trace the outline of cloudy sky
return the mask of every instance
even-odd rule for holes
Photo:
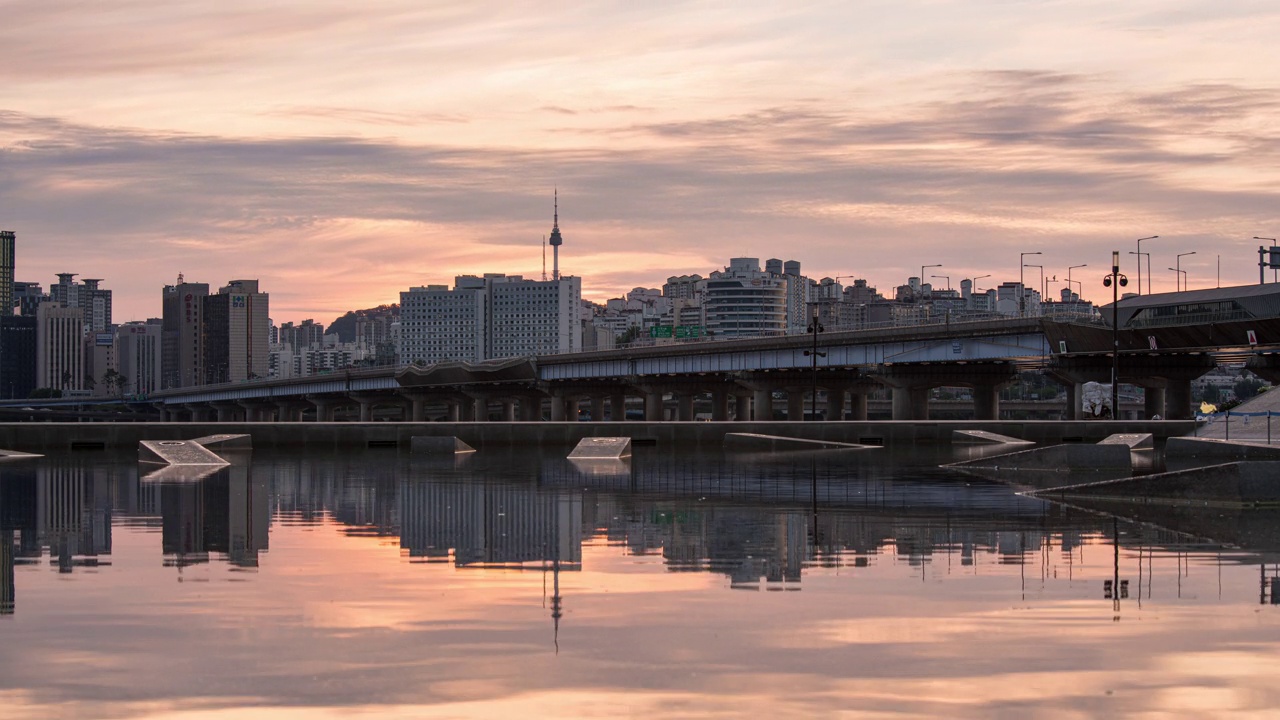
[[[586,296],[599,300],[679,274],[717,270],[737,255],[800,260],[807,275],[864,277],[885,292],[930,263],[956,287],[962,278],[987,275],[980,287],[1019,277],[1019,252],[1036,252],[1055,293],[1072,265],[1086,297],[1102,298],[1101,276],[1117,248],[1132,279],[1137,273],[1135,238],[1149,236],[1155,291],[1173,290],[1177,253],[1192,288],[1222,285],[1257,282],[1257,236],[1280,236],[1280,53],[1274,38],[1280,6],[1270,0],[852,0],[804,3],[589,0],[573,3],[401,0],[337,1],[0,0],[0,227],[18,232],[18,279],[49,283],[62,271],[103,278],[116,294],[116,321],[158,315],[161,286],[179,275],[218,286],[233,278],[260,278],[278,322],[313,317],[325,323],[347,309],[394,301],[410,285],[451,282],[454,274],[496,272],[540,276],[542,237],[550,230],[553,190],[560,189],[563,272],[582,276]]]

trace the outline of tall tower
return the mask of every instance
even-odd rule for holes
[[[549,242],[553,249],[553,271],[552,280],[560,280],[560,275],[558,267],[558,249],[564,243],[558,225],[558,189],[556,189],[554,199],[554,204],[553,227],[550,235]]]
[[[12,315],[14,303],[14,288],[15,248],[16,234],[12,231],[0,230],[0,302],[6,303],[3,307],[3,315]]]

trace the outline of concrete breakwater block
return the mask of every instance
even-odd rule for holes
[[[1033,445],[1034,442],[982,430],[954,430],[952,444],[999,444],[1022,445]]]
[[[7,460],[17,460],[44,457],[41,455],[8,450],[0,450],[0,461]]]
[[[576,458],[570,457],[569,462],[577,473],[586,478],[594,479],[629,478],[631,470],[629,460],[618,458]]]
[[[724,448],[728,450],[772,451],[843,449],[856,450],[879,448],[882,446],[819,440],[814,440],[750,433],[727,433],[724,437]]]
[[[1133,450],[1153,449],[1154,445],[1153,440],[1153,435],[1150,433],[1119,433],[1111,435],[1098,443],[1100,445],[1123,445]]]
[[[1165,451],[1166,462],[1176,462],[1184,460],[1204,460],[1224,462],[1236,460],[1280,460],[1280,445],[1269,446],[1264,444],[1208,438],[1188,437],[1172,437],[1167,440]]]
[[[414,436],[410,438],[410,453],[435,454],[450,454],[471,453],[476,452],[474,448],[455,436]]]
[[[1132,466],[1129,446],[1120,444],[1094,445],[1072,443],[1037,448],[953,463],[946,467],[994,469],[1004,471],[1026,470],[1068,472],[1099,470],[1130,470]]]
[[[1280,461],[1239,461],[1228,463],[1124,479],[1082,484],[1057,488],[1049,492],[1054,495],[1105,498],[1134,503],[1150,502],[1232,506],[1280,505]]]
[[[630,437],[587,437],[581,439],[568,458],[572,460],[603,459],[616,459],[631,456],[631,442]]]
[[[252,450],[252,436],[248,434],[216,434],[193,439],[189,441],[211,450]]]
[[[144,440],[139,442],[139,462],[173,465],[212,466],[223,466],[230,465],[227,461],[203,446],[192,441],[166,440],[158,441]]]
[[[148,483],[180,483],[197,482],[223,471],[225,466],[199,465],[165,465],[140,476],[139,480]]]

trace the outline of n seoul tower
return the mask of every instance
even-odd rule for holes
[[[552,279],[558,281],[560,277],[558,266],[558,252],[559,248],[563,243],[563,239],[558,224],[558,187],[555,191],[554,202],[553,227],[550,234],[549,243],[553,249],[553,274]]]

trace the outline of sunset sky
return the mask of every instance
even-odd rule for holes
[[[1018,278],[1019,253],[1038,251],[1047,277],[1083,279],[1084,296],[1103,301],[1101,280],[1114,248],[1133,280],[1135,239],[1148,235],[1155,291],[1173,290],[1176,253],[1194,289],[1222,285],[1257,282],[1257,236],[1280,236],[1279,4],[1269,0],[998,1],[892,0],[829,2],[442,2],[412,0],[248,2],[0,0],[0,227],[18,232],[17,279],[51,284],[56,272],[77,272],[115,290],[116,322],[159,315],[161,287],[178,276],[218,286],[233,278],[259,278],[277,322],[313,317],[325,323],[349,309],[395,301],[411,285],[451,282],[455,274],[495,272],[541,276],[541,239],[550,230],[553,190],[559,189],[563,272],[583,276],[584,295],[599,302],[636,286],[659,287],[668,275],[719,270],[735,255],[800,260],[808,276],[862,276],[885,292],[934,262],[951,281],[990,274],[979,287]]]

